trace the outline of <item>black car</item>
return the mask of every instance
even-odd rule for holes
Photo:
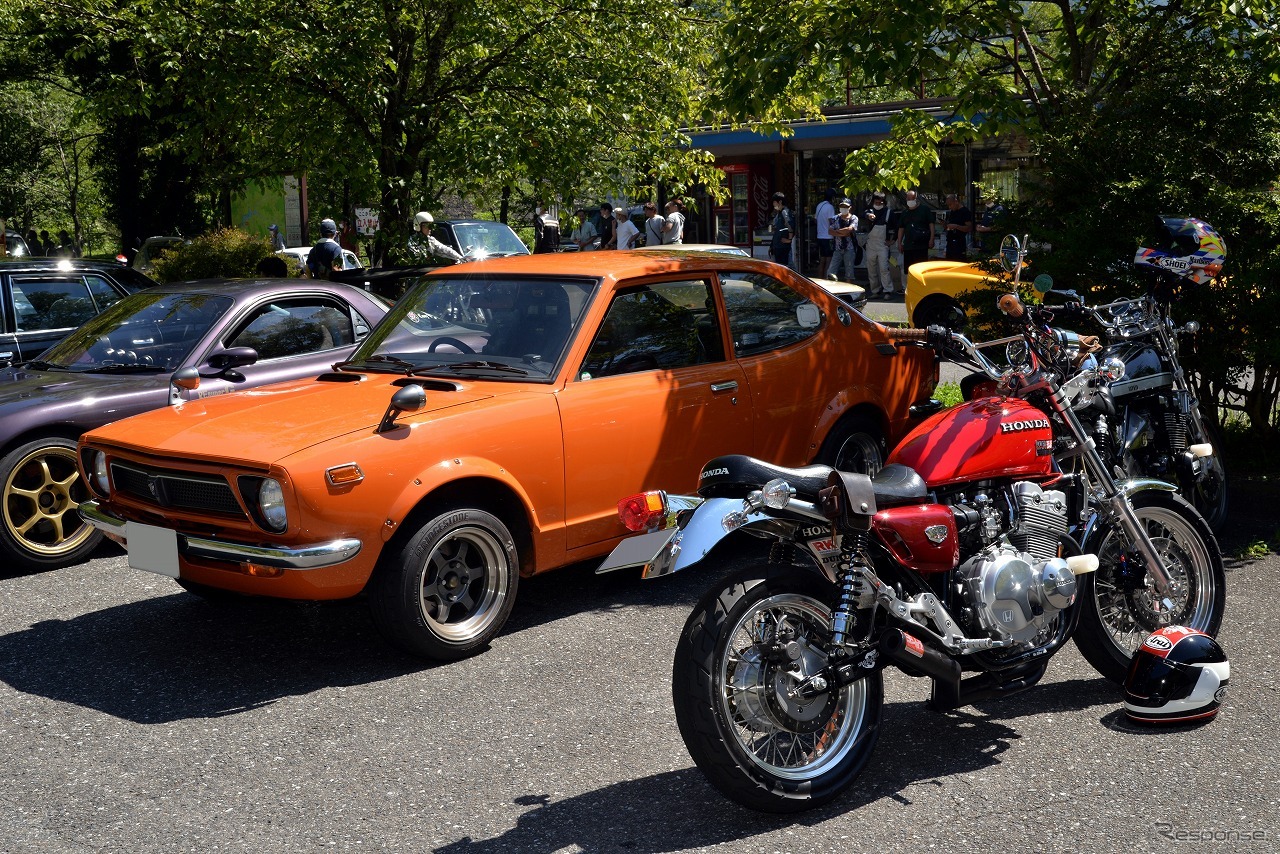
[[[69,259],[42,258],[1,261],[0,269],[0,367],[34,358],[84,323],[124,296],[157,284],[144,274],[116,263]]]

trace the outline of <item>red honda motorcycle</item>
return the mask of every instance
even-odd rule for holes
[[[676,524],[623,542],[598,571],[641,565],[647,578],[709,561],[732,570],[702,598],[687,621],[675,652],[672,695],[680,733],[697,765],[721,792],[751,809],[792,812],[826,803],[847,788],[866,765],[877,738],[883,702],[882,671],[887,665],[932,680],[931,708],[942,711],[1023,691],[1038,683],[1053,655],[1072,639],[1099,673],[1120,684],[1133,652],[1149,632],[1174,623],[1216,634],[1224,608],[1225,580],[1219,547],[1204,519],[1167,484],[1152,480],[1115,481],[1071,407],[1104,380],[1073,367],[1063,341],[1009,294],[1001,307],[1021,320],[1030,363],[1002,372],[965,337],[944,329],[885,331],[889,339],[932,346],[946,358],[969,361],[998,381],[999,394],[936,413],[905,438],[876,476],[839,472],[821,465],[789,470],[744,456],[717,457],[702,468],[698,498],[649,493],[623,500],[619,513],[633,530]]]

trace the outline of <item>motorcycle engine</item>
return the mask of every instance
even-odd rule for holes
[[[1076,578],[1065,560],[1057,556],[1060,537],[1067,531],[1067,500],[1064,492],[1044,490],[1034,482],[1020,482],[1013,485],[1009,494],[1011,521],[1003,536],[995,539],[976,555],[963,563],[955,571],[966,606],[965,615],[993,637],[1019,645],[1038,643],[1037,638],[1050,627],[1057,614],[1075,601]]]

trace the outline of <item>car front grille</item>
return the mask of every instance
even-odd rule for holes
[[[159,507],[190,510],[243,517],[244,513],[231,488],[224,478],[170,470],[155,470],[114,462],[111,467],[112,478],[117,490],[139,501]]]

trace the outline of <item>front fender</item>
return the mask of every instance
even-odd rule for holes
[[[1171,492],[1178,493],[1178,487],[1160,480],[1149,478],[1135,478],[1116,483],[1118,491],[1128,500],[1145,491]],[[1104,512],[1093,514],[1086,524],[1080,542],[1086,552],[1094,545],[1091,541],[1097,531],[1100,520],[1108,515]]]
[[[494,481],[506,487],[517,496],[529,517],[535,533],[541,529],[543,520],[538,519],[537,504],[532,501],[526,490],[512,474],[503,467],[486,458],[460,457],[440,461],[424,469],[409,481],[387,511],[386,523],[380,528],[383,542],[389,541],[395,534],[407,516],[432,492],[450,483],[466,479],[477,478]]]

